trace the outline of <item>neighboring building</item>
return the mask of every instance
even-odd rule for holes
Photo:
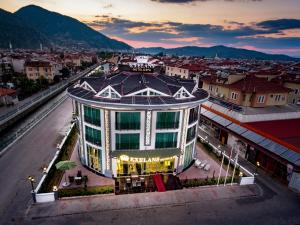
[[[13,74],[13,70],[11,62],[6,59],[2,59],[1,61],[0,59],[0,81],[3,82],[1,81],[5,80],[4,76],[11,76]]]
[[[203,136],[210,136],[209,140],[215,139],[220,145],[227,146],[228,149],[235,148],[234,145],[238,140],[244,146],[240,150],[239,156],[256,165],[258,161],[260,166],[269,173],[281,179],[284,183],[288,183],[291,188],[295,188],[300,187],[300,132],[298,128],[300,123],[300,110],[299,106],[293,105],[273,105],[266,107],[247,107],[242,105],[238,106],[228,101],[222,100],[218,98],[210,98],[210,100],[202,104],[201,109],[201,116],[199,134]],[[264,87],[269,90],[268,84]]]
[[[166,65],[165,71],[167,75],[172,76],[177,76],[184,79],[188,79],[195,78],[196,83],[197,82],[199,78],[199,74],[203,69],[202,67],[196,64],[188,64],[178,65],[174,64],[176,65]]]
[[[53,81],[55,74],[55,70],[53,66],[50,61],[27,61],[25,64],[25,72],[28,79],[35,80],[39,79],[42,77],[43,77],[49,81]]]
[[[7,88],[4,88],[0,87],[0,104],[3,105],[7,105],[16,104],[18,101],[17,93],[16,90],[11,89]]]
[[[25,62],[26,62],[25,58],[21,57],[12,57],[12,65],[14,72],[20,73],[24,74],[22,73],[25,73]]]
[[[292,90],[293,91],[289,92],[288,99],[288,103],[291,104],[295,104],[300,105],[300,78],[297,78],[293,79],[285,79],[283,82],[283,86],[288,88]]]
[[[260,78],[253,75],[230,75],[225,78],[214,76],[208,76],[201,79],[203,83],[202,88],[207,91],[213,96],[234,104],[241,106],[250,107],[282,106],[286,105],[288,102],[288,95],[292,90],[281,85],[276,82],[270,81],[266,78]]]
[[[192,163],[196,139],[199,109],[199,105],[208,99],[207,92],[197,88],[196,84],[190,80],[182,80],[175,77],[171,77],[153,72],[155,69],[137,60],[137,64],[132,66],[127,65],[127,71],[124,70],[116,74],[107,76],[83,78],[77,86],[68,89],[68,94],[75,103],[78,120],[78,125],[80,136],[79,156],[82,163],[98,173],[116,177],[134,174],[141,174],[145,175],[157,172],[180,172]],[[144,69],[139,65],[144,64]]]

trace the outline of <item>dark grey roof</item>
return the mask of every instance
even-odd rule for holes
[[[108,86],[113,87],[122,97],[118,99],[114,99],[99,97],[95,97],[95,95],[92,91],[86,90],[80,87],[72,87],[67,90],[72,95],[86,100],[90,100],[100,102],[142,105],[151,105],[172,104],[192,102],[198,101],[208,97],[208,93],[202,89],[198,89],[192,93],[196,84],[191,80],[182,80],[182,79],[161,74],[154,74],[126,72],[123,72],[105,77],[106,76],[96,77],[85,77],[80,80],[80,84],[87,82],[97,93]],[[124,96],[146,88],[150,88],[169,96]],[[173,96],[182,86],[191,93],[194,97],[181,99],[175,99]]]

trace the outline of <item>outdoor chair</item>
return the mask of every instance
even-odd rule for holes
[[[209,171],[211,166],[209,165],[211,164],[206,164],[204,168],[205,171]]]
[[[204,168],[207,163],[207,160],[203,160],[199,167],[199,168],[203,169],[201,168]]]

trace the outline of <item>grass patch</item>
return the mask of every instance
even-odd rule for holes
[[[89,187],[85,188],[83,187],[77,188],[73,188],[59,189],[58,194],[60,198],[64,197],[83,196],[93,195],[100,194],[105,194],[114,193],[114,187],[110,186],[104,186],[102,187]]]
[[[63,175],[63,171],[57,170],[54,165],[60,161],[69,160],[71,156],[78,138],[76,126],[73,126],[73,127],[67,139],[62,147],[60,152],[58,156],[53,165],[49,171],[47,176],[42,185],[39,191],[39,193],[43,193],[52,192],[53,186],[58,186],[61,180]]]

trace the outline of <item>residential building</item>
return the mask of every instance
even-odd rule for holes
[[[288,95],[292,90],[276,82],[270,81],[266,78],[260,78],[253,75],[245,75],[230,75],[226,78],[214,76],[208,76],[201,79],[203,83],[202,88],[207,91],[213,96],[234,104],[241,106],[250,107],[282,106],[286,105],[288,102]]]
[[[55,74],[55,70],[53,66],[50,61],[27,61],[25,64],[25,72],[28,79],[35,80],[39,79],[42,77],[43,77],[49,81],[53,81]]]
[[[0,105],[9,105],[16,104],[18,102],[17,91],[9,88],[4,88],[0,87]]]

